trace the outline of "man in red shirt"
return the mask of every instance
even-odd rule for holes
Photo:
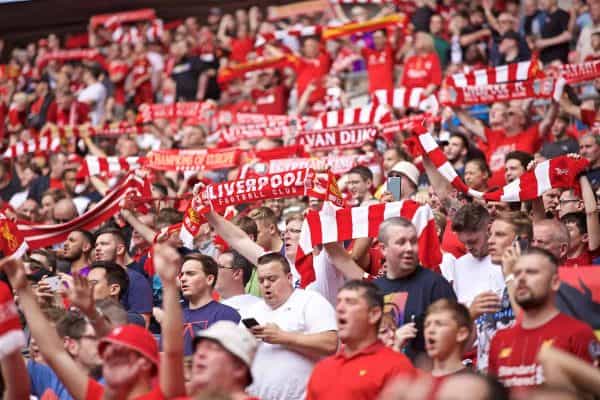
[[[70,125],[77,125],[89,122],[89,117],[90,107],[86,104],[75,100],[73,94],[68,90],[57,90],[55,99],[49,106],[47,117],[47,122],[55,124],[59,126]]]
[[[593,259],[600,256],[600,246],[597,246],[599,239],[597,236],[599,228],[597,214],[595,220],[596,226],[592,226],[588,228],[585,212],[575,212],[566,214],[560,218],[561,222],[565,224],[569,232],[569,248],[567,254],[567,258],[563,265],[566,266],[587,266],[592,264]]]
[[[383,296],[375,285],[369,282],[355,280],[346,283],[340,290],[337,297],[336,312],[339,338],[343,346],[340,352],[321,361],[315,366],[307,387],[307,400],[317,399],[321,400],[334,399],[375,399],[386,384],[396,377],[401,376],[412,378],[416,376],[416,371],[406,356],[387,347],[378,339],[378,329],[383,313]]]
[[[491,129],[485,126],[482,121],[472,117],[464,110],[455,109],[456,115],[467,130],[479,137],[483,143],[487,145],[485,150],[486,156],[492,175],[488,182],[489,187],[505,186],[504,163],[508,153],[517,150],[532,154],[539,150],[542,144],[542,139],[549,133],[558,114],[559,104],[553,101],[540,123],[528,124],[525,110],[519,101],[512,101],[506,112],[502,129]]]
[[[369,92],[371,95],[378,89],[392,90],[394,86],[393,74],[394,70],[394,50],[392,44],[387,41],[387,34],[385,30],[378,30],[373,35],[374,49],[364,47],[361,52],[366,61],[369,80]]]
[[[250,95],[256,108],[256,112],[262,114],[277,114],[279,115],[287,113],[287,107],[289,90],[285,83],[281,81],[279,72],[271,70],[259,71],[257,86],[251,90]]]
[[[507,276],[506,281],[514,281],[514,300],[522,310],[522,318],[512,327],[498,331],[491,341],[488,373],[496,376],[507,387],[517,389],[529,388],[541,385],[544,381],[544,372],[537,358],[538,351],[545,346],[553,346],[573,354],[586,361],[591,362],[590,349],[598,344],[591,327],[562,313],[557,308],[555,303],[560,284],[558,273],[558,260],[549,252],[540,248],[532,247],[516,261],[511,275]]]

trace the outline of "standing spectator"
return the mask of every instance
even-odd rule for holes
[[[596,133],[589,133],[579,138],[579,154],[590,162],[589,168],[586,174],[594,191],[597,192],[600,187],[600,134]]]
[[[513,388],[536,387],[544,382],[543,374],[536,357],[539,349],[547,343],[571,353],[584,360],[591,363],[590,346],[598,345],[592,330],[589,326],[562,313],[555,307],[555,301],[560,282],[557,271],[559,261],[548,251],[538,248],[530,248],[527,253],[518,258],[513,269],[513,276],[506,279],[515,279],[514,299],[522,310],[522,317],[513,327],[498,331],[491,342],[489,361],[489,373],[496,376],[505,386]]]
[[[369,94],[372,95],[378,89],[392,90],[394,86],[394,59],[395,61],[394,41],[388,41],[386,30],[378,30],[373,35],[373,48],[365,47],[361,50],[362,55],[366,62],[369,81]]]
[[[218,274],[215,287],[221,298],[221,303],[229,306],[235,309],[243,318],[245,309],[261,299],[253,295],[245,293],[245,286],[250,280],[254,267],[248,260],[235,251],[230,250],[224,252],[217,257],[218,269]]]
[[[59,126],[70,125],[77,125],[85,123],[89,121],[90,107],[86,104],[79,101],[75,100],[71,91],[67,89],[56,90],[55,100],[50,105],[48,109],[47,122],[55,124]]]
[[[592,35],[600,29],[600,1],[596,0],[589,0],[588,3],[591,20],[591,24],[584,27],[579,35],[576,48],[578,61],[580,63],[586,60],[587,57],[595,53],[592,47]]]
[[[347,174],[347,183],[348,190],[351,196],[351,202],[353,206],[358,206],[365,205],[373,199],[371,192],[373,181],[373,174],[370,169],[364,166],[355,166]]]
[[[532,37],[539,37],[541,34],[541,29],[544,22],[544,14],[538,7],[538,0],[525,0],[523,3],[523,10],[524,14],[521,19],[520,24],[520,33],[527,38]]]
[[[488,182],[491,174],[488,165],[484,159],[480,158],[474,158],[467,161],[465,165],[464,180],[467,185],[471,188],[480,191],[486,191],[489,185]]]
[[[568,135],[569,116],[565,113],[561,113],[552,126],[551,130],[551,134],[548,139],[542,146],[540,153],[544,158],[549,159],[562,155],[572,153],[579,153],[579,147],[576,139]]]
[[[118,229],[114,228],[104,228],[96,233],[94,248],[94,261],[107,261],[116,263],[126,270],[129,278],[129,288],[121,299],[123,305],[126,310],[137,313],[143,316],[148,324],[152,310],[152,290],[149,282],[142,272],[134,269],[133,264],[128,264],[129,258],[122,232]]]
[[[286,83],[282,81],[281,74],[277,71],[264,70],[258,72],[257,86],[252,88],[250,95],[256,107],[256,112],[262,114],[287,114],[289,89]]]
[[[413,360],[421,353],[425,351],[423,328],[424,313],[429,305],[440,298],[456,299],[452,286],[440,275],[428,269],[421,267],[418,263],[417,231],[411,222],[401,217],[393,217],[386,220],[380,225],[378,239],[381,245],[383,255],[385,259],[385,275],[374,280],[374,284],[383,292],[386,305],[384,312],[390,312],[394,315],[396,325],[409,332],[408,336],[410,339],[405,349],[407,356]],[[333,265],[341,271],[347,279],[362,279],[369,274],[360,268],[340,243],[329,243],[324,246],[331,259]]]
[[[270,253],[258,258],[257,273],[263,299],[247,309],[248,315],[253,316],[259,324],[251,329],[256,338],[261,340],[252,369],[254,381],[249,389],[250,393],[264,400],[287,399],[305,399],[307,382],[317,359],[335,352],[337,345],[336,324],[334,310],[327,300],[316,292],[292,288],[290,266],[284,257],[276,253]]]
[[[236,323],[240,322],[240,315],[234,308],[214,301],[212,295],[218,274],[218,265],[211,257],[197,253],[193,253],[184,257],[180,275],[181,290],[186,303],[183,309],[184,333],[184,355],[188,356],[193,353],[192,343],[197,331],[208,328],[214,323],[221,320],[228,320]]]
[[[69,262],[69,272],[72,274],[79,274],[86,276],[89,271],[88,267],[91,260],[91,255],[93,247],[93,236],[88,231],[82,230],[72,230],[69,234],[63,245],[61,256],[61,258]]]
[[[135,45],[133,63],[131,69],[131,77],[134,90],[134,104],[139,107],[142,104],[146,103],[150,104],[154,102],[154,97],[151,80],[152,74],[152,67],[150,62],[147,57],[146,48],[144,44],[140,42]]]
[[[83,81],[86,86],[83,90],[79,92],[77,101],[87,104],[90,108],[90,120],[93,125],[100,125],[104,120],[105,103],[107,96],[107,92],[105,87],[102,83],[102,72],[98,66],[92,66],[90,67],[85,67],[83,74]]]
[[[479,203],[473,203],[462,206],[456,213],[452,221],[452,230],[457,233],[459,239],[465,246],[468,253],[457,259],[455,263],[453,277],[453,286],[459,302],[469,306],[479,293],[491,291],[500,296],[504,288],[504,279],[501,266],[492,262],[488,249],[489,228],[490,218],[487,209]]]
[[[433,14],[430,20],[429,30],[434,42],[434,46],[440,62],[442,69],[446,68],[449,62],[450,52],[450,44],[446,38],[446,34],[444,30],[444,22],[442,16],[438,14]]]
[[[533,157],[528,153],[521,151],[512,151],[506,155],[505,164],[505,178],[507,183],[510,183],[518,178],[527,171],[527,168],[530,162],[533,161]]]
[[[197,97],[199,88],[199,78],[204,71],[216,62],[216,60],[208,64],[203,63],[198,57],[190,55],[189,46],[185,40],[179,40],[171,45],[171,51],[173,58],[170,73],[171,78],[175,81],[176,88],[175,101],[194,101],[198,99]]]
[[[460,133],[453,133],[448,140],[448,142],[444,147],[444,152],[448,160],[456,171],[459,176],[463,177],[465,172],[465,166],[470,145],[469,141],[466,136]]]
[[[539,38],[537,38],[530,43],[531,47],[540,51],[540,59],[545,65],[557,59],[565,64],[568,63],[569,44],[572,38],[572,35],[569,29],[570,25],[570,14],[558,7],[558,0],[540,0],[540,9],[545,12],[545,16]]]
[[[407,358],[387,347],[378,339],[378,329],[382,318],[384,305],[383,296],[375,285],[362,281],[350,281],[341,288],[337,298],[336,313],[340,341],[344,347],[337,355],[329,357],[319,362],[315,367],[308,382],[306,399],[376,398],[383,387],[397,377],[413,378],[417,372]],[[368,374],[369,380],[359,379]]]
[[[426,89],[422,95],[426,97],[434,92],[441,84],[442,75],[440,61],[435,49],[432,36],[424,32],[419,32],[415,34],[414,46],[415,54],[406,59],[401,80],[401,85],[407,88],[413,88],[418,87]]]

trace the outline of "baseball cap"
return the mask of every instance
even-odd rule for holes
[[[100,340],[98,347],[98,352],[101,358],[108,344],[111,343],[126,347],[139,353],[154,363],[157,368],[159,364],[159,358],[158,345],[153,335],[147,330],[139,325],[127,324],[116,328],[111,331],[110,334]]]
[[[231,321],[222,320],[216,322],[208,328],[197,332],[193,342],[194,348],[201,339],[209,339],[217,342],[229,352],[240,359],[251,369],[257,348],[257,342],[255,338],[246,328],[236,324]]]
[[[396,172],[400,173],[404,175],[416,186],[418,186],[418,182],[420,174],[416,166],[409,162],[405,161],[400,161],[394,165],[390,172]]]

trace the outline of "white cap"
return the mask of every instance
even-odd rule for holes
[[[407,161],[400,161],[394,165],[390,172],[397,172],[402,174],[406,176],[417,188],[419,184],[418,184],[420,173],[415,165]]]
[[[200,339],[210,339],[216,341],[228,351],[243,361],[250,370],[257,350],[257,342],[254,336],[244,327],[238,325],[231,321],[222,320],[215,323],[205,330],[198,331],[194,339],[194,347]]]

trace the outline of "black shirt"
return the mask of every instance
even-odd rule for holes
[[[386,277],[377,278],[373,283],[383,291],[385,304],[384,308],[385,312],[392,312],[399,326],[412,321],[416,322],[418,332],[417,337],[408,344],[406,353],[409,358],[413,359],[420,353],[424,352],[425,348],[424,344],[423,327],[424,313],[429,305],[439,299],[444,298],[456,300],[456,296],[450,284],[440,275],[430,270],[418,266],[413,274],[403,278],[391,280]]]
[[[3,201],[7,202],[11,199],[13,195],[23,190],[20,180],[16,171],[13,166],[11,174],[11,179],[6,187],[0,189],[0,197]]]
[[[210,63],[206,63],[197,57],[184,57],[174,66],[171,75],[176,84],[176,101],[195,101],[198,87],[198,79],[200,74],[205,70],[210,68],[214,68],[218,69],[218,63],[214,62]]]
[[[557,9],[556,11],[545,16],[543,25],[541,29],[541,37],[544,39],[555,37],[561,34],[568,29],[569,21],[570,17],[568,13],[561,9]],[[565,42],[557,45],[546,47],[540,51],[540,60],[545,64],[555,60],[560,60],[564,63],[568,63],[569,42]]]

